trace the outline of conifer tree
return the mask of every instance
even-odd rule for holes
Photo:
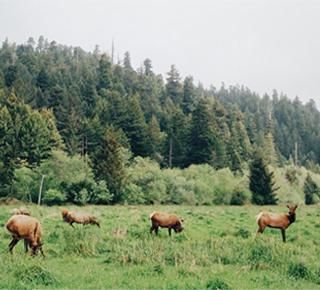
[[[133,154],[138,155],[143,157],[147,156],[148,151],[147,148],[147,127],[143,113],[140,106],[138,94],[134,96],[130,97],[126,105],[124,115],[120,125],[121,129],[122,128],[129,140]]]
[[[167,73],[168,75],[166,87],[166,93],[168,97],[172,100],[174,104],[179,104],[179,106],[182,102],[182,86],[180,82],[180,77],[179,73],[174,65],[171,65],[170,71]]]
[[[110,127],[106,129],[104,136],[99,145],[100,149],[97,154],[95,158],[100,161],[96,165],[96,177],[101,180],[106,180],[108,188],[113,195],[113,202],[115,203],[121,201],[121,195],[125,177],[124,163],[123,152],[123,148],[118,141],[117,138],[118,133],[114,128]]]
[[[101,90],[105,89],[110,89],[112,85],[112,69],[111,62],[109,58],[106,54],[103,54],[100,59],[99,62],[99,66],[97,71],[98,77],[97,91],[101,94]]]
[[[249,187],[252,193],[252,203],[260,205],[270,205],[277,204],[277,199],[275,191],[279,188],[274,187],[275,184],[274,179],[274,173],[269,171],[265,162],[261,155],[261,153],[257,153],[254,157],[253,161],[250,165],[250,170]]]
[[[198,164],[205,163],[212,164],[215,150],[219,151],[219,146],[216,131],[215,131],[213,119],[210,113],[208,104],[205,100],[201,100],[193,113],[191,123],[190,135],[189,140],[189,145],[188,164]],[[217,158],[220,156],[216,153],[215,158]]]

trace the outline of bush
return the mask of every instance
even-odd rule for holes
[[[245,192],[240,190],[236,189],[232,194],[230,202],[230,205],[243,205],[247,202],[248,198]]]
[[[124,202],[130,204],[145,204],[146,201],[143,193],[141,187],[140,187],[135,184],[131,183],[127,185],[126,185],[124,189],[123,198]]]
[[[86,188],[84,188],[79,192],[77,192],[75,193],[74,202],[79,205],[84,205],[88,202],[89,198],[88,192]]]
[[[221,279],[220,278],[216,278],[214,279],[209,281],[206,285],[206,289],[216,290],[221,289],[221,290],[226,289],[231,289],[229,285]]]
[[[310,174],[308,174],[305,180],[304,185],[305,203],[307,205],[314,204],[315,202],[315,195],[318,195],[320,191],[318,186],[313,180]]]
[[[57,283],[57,279],[53,276],[49,270],[39,265],[20,265],[15,271],[15,275],[18,281],[19,281],[24,284],[28,284],[32,283],[38,285],[43,285],[47,286],[52,285]]]
[[[64,195],[59,191],[55,189],[50,189],[46,191],[44,196],[43,197],[42,202],[50,206],[55,205],[59,205],[63,204],[66,199],[66,196]]]
[[[96,184],[94,184],[93,189],[90,195],[90,203],[97,204],[109,204],[112,200],[113,195],[110,193],[107,187],[107,185],[105,181],[100,181]]]
[[[296,279],[303,279],[307,278],[310,274],[309,270],[308,269],[304,264],[300,262],[296,263],[293,262],[289,264],[288,271],[288,275]]]
[[[291,184],[295,183],[298,179],[297,176],[297,171],[295,167],[291,167],[287,168],[287,169],[285,173],[285,176],[286,178],[290,183]]]

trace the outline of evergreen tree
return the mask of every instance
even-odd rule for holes
[[[104,136],[99,145],[100,149],[95,157],[99,161],[96,165],[96,177],[101,180],[106,180],[108,188],[113,195],[113,202],[116,203],[121,201],[121,196],[122,190],[124,183],[125,178],[124,161],[123,152],[123,148],[120,144],[117,139],[118,133],[113,127],[109,127],[105,132]]]
[[[128,138],[131,146],[131,150],[134,155],[138,155],[143,157],[147,156],[148,151],[147,146],[147,127],[143,113],[140,106],[139,100],[137,95],[130,97],[126,105],[126,111],[124,116],[120,125],[123,130]]]
[[[196,92],[195,87],[193,83],[193,79],[191,76],[184,78],[183,89],[183,97],[182,108],[184,113],[187,114],[191,113],[195,108],[196,102],[197,102],[196,97]]]
[[[215,129],[214,122],[211,114],[210,114],[208,102],[204,100],[201,100],[195,110],[192,116],[191,125],[191,130],[189,140],[189,145],[188,164],[199,164],[204,163],[213,164],[213,160],[219,158],[219,143]]]
[[[157,118],[153,115],[148,125],[147,132],[148,130],[148,155],[159,163],[161,163],[164,157],[160,154],[162,153],[162,148],[165,137],[165,133],[161,132],[159,124]]]
[[[183,113],[179,108],[174,107],[167,120],[166,128],[167,132],[167,137],[165,145],[165,152],[163,153],[165,157],[165,162],[168,167],[178,167],[182,168],[187,166],[188,151],[188,147],[189,125],[189,120]]]
[[[98,79],[97,90],[100,94],[101,90],[105,89],[106,90],[111,88],[112,84],[112,67],[111,62],[109,58],[106,54],[102,54],[102,55],[99,61],[99,65],[97,73],[98,77]]]
[[[143,63],[144,67],[144,74],[148,76],[153,75],[152,67],[152,63],[150,59],[148,58],[146,59],[145,59]]]
[[[0,149],[1,147],[0,154],[0,197],[7,194],[9,191],[10,187],[14,174],[15,164],[13,156],[14,156],[13,148],[14,144],[14,138],[13,121],[7,107],[0,107]]]
[[[249,187],[252,193],[252,203],[260,205],[270,205],[277,204],[277,198],[275,192],[278,188],[274,187],[275,183],[273,179],[274,179],[274,173],[269,171],[261,155],[262,154],[256,154],[253,161],[250,165]]]
[[[182,87],[180,81],[180,77],[179,73],[174,65],[171,65],[170,71],[167,73],[168,75],[166,87],[166,93],[168,97],[172,100],[174,104],[181,104],[182,102]]]

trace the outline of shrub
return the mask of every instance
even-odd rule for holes
[[[297,262],[292,262],[289,264],[288,271],[288,275],[296,279],[303,279],[307,278],[310,274],[310,273],[307,267],[301,262],[295,263]]]
[[[304,185],[305,203],[307,205],[314,204],[315,202],[315,198],[314,200],[315,195],[319,194],[319,189],[318,185],[314,182],[310,174],[308,174],[305,180]]]
[[[291,167],[287,168],[287,169],[285,173],[285,176],[286,178],[290,183],[291,184],[295,183],[298,179],[297,176],[297,172],[296,168],[292,167]]]
[[[244,205],[247,201],[248,198],[245,192],[237,189],[236,188],[232,194],[230,202],[231,205]]]
[[[50,206],[55,205],[61,205],[66,200],[66,196],[59,191],[55,189],[50,189],[46,191],[44,196],[43,197],[42,202]]]
[[[140,187],[135,184],[131,183],[127,185],[126,185],[124,189],[123,197],[123,201],[126,203],[131,204],[145,204],[146,201],[143,193],[141,187]]]
[[[97,204],[109,204],[112,200],[113,195],[110,193],[107,187],[107,185],[105,181],[99,181],[98,183],[93,185],[93,188],[89,198],[90,203]]]
[[[221,290],[226,289],[231,289],[229,285],[221,279],[219,278],[215,278],[212,280],[208,281],[206,285],[206,289],[216,290],[221,289]]]
[[[16,278],[24,284],[33,283],[33,284],[49,286],[48,285],[56,284],[57,282],[56,278],[50,273],[47,269],[40,265],[25,265],[23,264],[16,268],[15,273]]]
[[[88,202],[89,198],[88,192],[86,188],[84,188],[79,192],[77,192],[75,193],[74,202],[79,205],[84,205]]]

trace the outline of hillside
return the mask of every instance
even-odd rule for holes
[[[71,192],[86,190],[85,196],[101,189],[104,201],[109,200],[107,190],[112,194],[114,203],[121,200],[127,165],[137,156],[153,159],[161,168],[187,168],[192,165],[208,164],[215,170],[229,168],[233,174],[243,174],[258,149],[262,152],[267,163],[274,168],[295,164],[320,173],[320,114],[312,100],[303,105],[297,97],[293,102],[275,90],[271,96],[265,95],[261,97],[247,88],[236,86],[227,87],[223,84],[219,89],[213,87],[205,88],[200,84],[195,84],[191,75],[182,80],[177,69],[173,64],[165,77],[153,71],[151,59],[145,59],[142,66],[136,70],[132,67],[129,52],[125,53],[123,60],[116,62],[106,53],[100,52],[98,45],[93,52],[87,52],[78,47],[69,47],[41,37],[36,43],[31,37],[25,44],[15,44],[4,41],[0,50],[0,142],[3,149],[0,153],[0,164],[2,196],[15,195],[14,181],[25,176],[20,172],[25,172],[30,176],[36,172],[41,175],[49,171],[39,167],[57,157],[53,152],[58,151],[68,155],[63,160],[70,158],[82,165],[85,177],[90,179],[90,187],[87,180],[67,190]]]

